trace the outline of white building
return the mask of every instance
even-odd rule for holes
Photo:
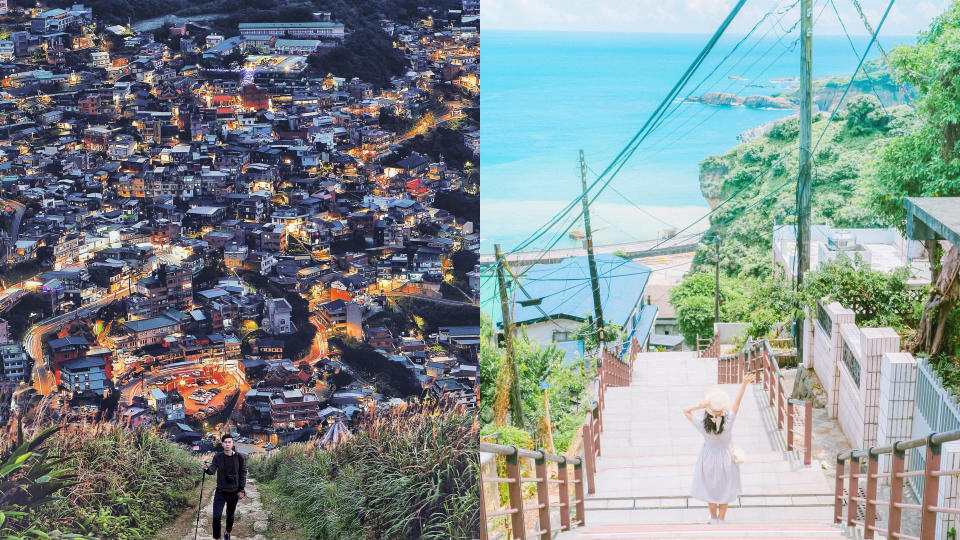
[[[243,37],[252,36],[274,36],[281,37],[288,34],[294,38],[337,39],[344,39],[344,24],[332,22],[261,22],[259,23],[238,23],[238,29]]]
[[[896,229],[836,229],[826,225],[812,225],[810,236],[810,268],[815,269],[825,262],[844,256],[853,260],[858,256],[875,271],[889,272],[901,267],[908,266],[911,272],[906,285],[911,289],[920,287],[930,283],[930,269],[922,243],[914,240],[905,240]],[[786,278],[793,279],[796,262],[796,234],[794,225],[774,226],[773,235],[773,261],[782,265],[786,270]]]
[[[293,333],[295,329],[292,322],[292,308],[285,298],[273,298],[265,301],[264,329],[273,334],[286,334]]]
[[[219,34],[213,33],[215,34],[209,34],[206,38],[206,47],[209,48],[215,47],[224,41],[224,36]]]
[[[109,52],[105,51],[96,51],[91,53],[91,60],[90,65],[97,67],[105,68],[110,66],[110,61]]]

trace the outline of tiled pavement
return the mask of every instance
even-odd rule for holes
[[[659,524],[667,537],[690,537],[675,531],[681,524],[703,524],[709,516],[702,502],[684,497],[689,493],[693,470],[703,439],[681,412],[684,407],[700,402],[708,389],[716,386],[716,360],[696,358],[695,353],[648,353],[637,356],[632,386],[607,389],[604,423],[596,482],[596,493],[586,499],[588,527],[563,534],[559,538],[653,538]],[[764,530],[757,522],[793,523],[816,529],[817,534],[802,533],[806,538],[831,537],[840,530],[832,528],[832,485],[817,462],[806,468],[797,452],[786,453],[784,435],[777,427],[773,412],[758,384],[747,389],[734,427],[734,442],[745,452],[745,461],[741,466],[742,498],[728,510],[726,528],[734,535],[721,537],[763,537],[762,533],[733,533],[732,524]],[[616,528],[627,531],[632,526],[648,528],[631,536],[610,536]],[[734,398],[738,385],[721,385]],[[700,532],[691,537],[715,537],[716,531],[707,534]]]

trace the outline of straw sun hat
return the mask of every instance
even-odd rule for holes
[[[719,389],[714,389],[707,393],[705,397],[706,406],[705,409],[706,414],[710,415],[715,423],[719,423],[720,417],[725,413],[729,411],[731,407],[730,397],[723,391]]]

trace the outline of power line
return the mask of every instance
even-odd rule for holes
[[[902,134],[897,126],[892,122],[894,118],[885,107],[875,85],[872,77],[864,70],[864,75],[870,85],[872,91],[877,99],[882,110],[891,121],[891,126],[895,129],[898,134]],[[859,54],[855,45],[850,35],[847,30],[844,22],[833,0],[829,0],[829,4],[831,5],[852,50],[855,56],[859,57]]]
[[[708,42],[687,69],[683,76],[678,81],[640,129],[599,177],[587,188],[588,193],[599,183],[601,178],[612,170],[620,159],[627,160],[636,148],[635,144],[642,142],[649,129],[663,114],[667,106],[686,84],[715,45],[717,41],[744,5],[747,0],[739,0]],[[557,218],[550,220],[542,229],[551,227],[556,223],[580,201],[579,197],[572,201],[559,213]],[[520,251],[541,236],[543,232],[538,229],[531,239],[522,242],[510,252]],[[634,146],[633,151],[629,151],[631,146]]]

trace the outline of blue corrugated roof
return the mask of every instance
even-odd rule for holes
[[[628,349],[631,340],[636,339],[641,346],[647,339],[655,322],[658,308],[652,305],[646,305],[638,312],[638,320],[631,330],[620,354],[625,354]]]
[[[592,290],[589,285],[590,276],[587,256],[566,259],[556,264],[538,264],[521,277],[523,287],[532,299],[542,299],[539,306],[533,305],[524,306],[519,303],[526,300],[528,295],[518,289],[513,309],[515,324],[545,319],[541,309],[553,318],[559,317],[577,320],[583,320],[594,311]],[[600,254],[595,257],[599,277],[600,295],[605,320],[624,327],[642,295],[650,275],[650,267],[610,254]],[[500,309],[488,309],[497,325],[502,323],[502,313]],[[494,298],[499,306],[495,280],[489,280],[492,284],[489,289],[493,294],[482,295]]]

